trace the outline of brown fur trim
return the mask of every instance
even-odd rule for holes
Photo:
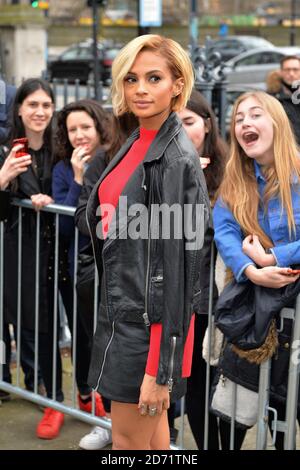
[[[275,70],[268,73],[266,80],[266,84],[267,92],[273,94],[279,93],[282,86],[281,75],[281,74],[280,70]]]
[[[234,277],[233,273],[229,267],[226,267],[225,273],[225,277],[224,284],[226,287],[234,278]]]
[[[274,319],[273,319],[270,326],[268,334],[265,341],[263,345],[258,348],[249,350],[243,350],[236,346],[237,345],[232,345],[232,349],[239,357],[247,360],[248,362],[258,364],[258,365],[262,363],[273,356],[278,346],[278,336],[277,332],[276,323]]]

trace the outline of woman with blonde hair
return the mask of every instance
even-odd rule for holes
[[[168,449],[170,444],[167,415],[170,399],[176,400],[185,394],[186,378],[190,373],[193,341],[193,303],[198,276],[198,260],[209,215],[209,203],[205,182],[196,151],[185,133],[175,112],[184,107],[193,87],[193,69],[187,54],[175,41],[156,35],[146,35],[134,39],[121,50],[112,66],[112,100],[115,115],[120,116],[127,112],[133,113],[138,119],[140,127],[133,133],[113,158],[92,191],[87,207],[87,216],[102,289],[98,324],[95,335],[90,372],[90,382],[102,395],[112,400],[111,410],[113,449]],[[169,217],[169,225],[162,227],[164,218],[153,209],[162,204],[166,208],[180,212],[179,217]],[[197,228],[193,234],[187,232],[193,227]],[[124,199],[127,205],[124,211]]]
[[[291,265],[300,264],[300,220],[299,216],[300,198],[300,163],[295,139],[285,112],[281,104],[274,98],[263,92],[249,92],[239,97],[234,105],[231,127],[231,145],[230,156],[219,192],[219,197],[214,209],[214,224],[216,245],[227,267],[231,269],[237,282],[241,283],[249,280],[256,285],[274,289],[282,288],[298,280],[300,275],[289,271]],[[231,359],[237,382],[241,384],[240,379],[246,376],[245,370],[246,364],[236,359]],[[274,405],[283,417],[285,411],[277,400]],[[283,444],[280,436],[277,440],[277,449]],[[239,372],[241,366],[245,369]]]

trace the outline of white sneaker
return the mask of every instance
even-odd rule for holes
[[[81,439],[79,443],[79,447],[86,450],[99,450],[112,443],[112,435],[110,430],[107,430],[102,428],[98,426],[95,426],[89,434],[87,434]]]

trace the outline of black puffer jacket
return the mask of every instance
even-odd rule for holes
[[[239,284],[233,280],[224,290],[221,294],[215,312],[216,323],[223,333],[227,341],[219,366],[219,371],[234,382],[254,391],[258,391],[259,371],[259,366],[239,357],[232,349],[232,343],[244,350],[260,347],[264,342],[272,319],[276,320],[279,328],[279,314],[282,308],[286,307],[293,308],[295,304],[296,298],[300,291],[300,281],[279,289],[273,289],[255,285],[249,281]],[[291,344],[292,321],[285,319],[283,331],[278,334],[278,350],[272,359],[271,378],[271,393],[275,398],[282,400],[286,399],[290,349],[291,351]]]
[[[145,319],[145,323],[159,323],[163,325],[157,383],[170,385],[181,379],[183,351],[194,306],[196,302],[201,250],[210,216],[210,206],[204,178],[196,151],[182,127],[181,122],[173,112],[162,126],[147,153],[143,162],[137,168],[124,189],[121,196],[127,196],[127,205],[143,204],[148,218],[148,208],[154,203],[165,203],[170,207],[174,204],[178,204],[183,208],[185,203],[193,208],[191,222],[195,228],[196,211],[199,216],[197,227],[197,244],[188,242],[185,236],[178,239],[173,235],[167,241],[160,238],[147,240],[140,238],[135,240],[129,237],[122,239],[121,233],[114,239],[108,236],[104,242],[95,234],[103,233],[96,212],[99,205],[98,192],[99,185],[106,175],[116,166],[139,136],[139,130],[134,132],[107,167],[92,192],[87,207],[87,214],[100,280],[102,277],[102,286],[101,299],[105,299],[105,308],[107,317],[112,324],[124,312],[136,312]],[[89,374],[96,384],[103,365],[94,361]],[[181,227],[184,234],[190,226],[186,227],[187,219],[183,217]],[[160,228],[157,233],[161,234],[161,222],[156,218],[153,225]],[[128,225],[136,217],[127,219]],[[97,344],[97,330],[93,341]],[[196,204],[202,205],[197,212]],[[127,225],[122,228],[123,232],[128,229]]]

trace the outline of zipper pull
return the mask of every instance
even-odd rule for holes
[[[152,277],[152,282],[159,282],[163,281],[163,276],[161,275],[159,275],[155,277]]]
[[[171,393],[173,388],[173,379],[171,378],[169,378],[167,383],[168,385],[168,389],[169,393]]]
[[[148,315],[146,312],[142,315],[146,326],[150,326],[150,323]]]

